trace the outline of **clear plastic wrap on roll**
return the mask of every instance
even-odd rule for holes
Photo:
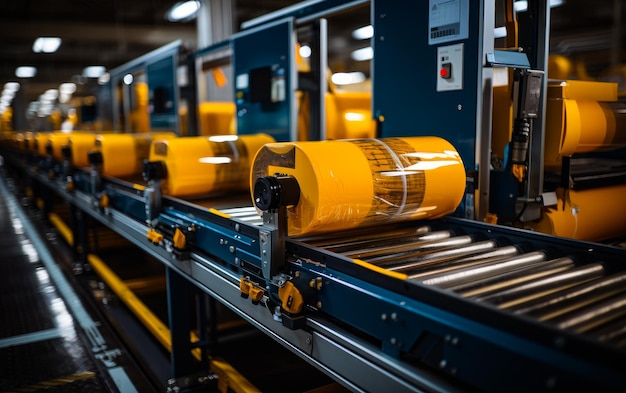
[[[150,152],[150,161],[163,161],[167,169],[167,179],[164,183],[164,192],[173,196],[195,196],[209,194],[217,192],[237,190],[244,191],[248,189],[252,159],[257,152],[264,144],[275,142],[274,138],[267,134],[239,135],[233,135],[190,137],[182,137],[154,142]]]
[[[463,197],[466,178],[464,166],[456,149],[447,141],[438,137],[409,137],[401,138],[341,140],[317,142],[292,142],[267,144],[256,154],[251,175],[251,186],[260,177],[278,174],[289,175],[297,178],[300,188],[300,200],[296,206],[288,208],[289,235],[295,236],[304,234],[347,229],[379,223],[418,219],[438,218],[454,211]]]

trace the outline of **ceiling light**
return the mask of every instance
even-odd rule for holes
[[[6,82],[4,86],[4,90],[8,91],[12,91],[15,92],[19,90],[20,86],[21,85],[17,82]]]
[[[351,53],[351,58],[356,61],[362,61],[371,60],[373,57],[373,48],[371,47],[368,47],[356,50]]]
[[[31,78],[35,76],[37,72],[36,68],[32,66],[21,66],[16,68],[15,75],[19,78]]]
[[[517,12],[526,12],[528,9],[528,1],[526,0],[516,0],[514,3],[514,10]],[[559,7],[565,3],[565,0],[549,0],[549,4],[551,8]]]
[[[374,31],[373,26],[369,25],[365,26],[357,29],[352,32],[352,36],[354,39],[361,40],[369,39],[373,37]]]
[[[129,73],[124,76],[123,79],[124,84],[129,85],[131,85],[132,84],[134,79],[133,75]]]
[[[52,53],[57,51],[60,46],[61,42],[61,38],[57,37],[38,37],[34,42],[32,48],[33,52],[38,53]]]
[[[309,58],[311,55],[312,51],[310,46],[306,45],[302,45],[299,50],[299,53],[302,58]]]
[[[88,78],[98,78],[102,76],[106,71],[106,68],[103,66],[89,66],[83,69],[83,76],[87,77]]]
[[[64,83],[59,86],[59,92],[62,94],[73,94],[76,90],[76,84],[72,83]]]
[[[186,1],[184,2],[180,2],[174,5],[167,13],[167,20],[174,22],[181,22],[188,21],[195,18],[200,7],[200,1]]]
[[[108,73],[104,73],[103,75],[98,78],[98,84],[103,85],[109,82],[110,80],[110,74]]]
[[[494,38],[498,39],[499,38],[503,38],[507,36],[507,30],[505,26],[501,26],[503,27],[498,27],[494,29]]]
[[[345,85],[359,83],[365,81],[365,74],[361,72],[352,72],[348,73],[334,73],[331,77],[332,82],[337,85]]]

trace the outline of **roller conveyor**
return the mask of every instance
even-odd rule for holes
[[[346,256],[353,258],[359,256],[364,260],[392,271],[403,271],[408,273],[408,278],[419,285],[435,286],[444,289],[473,302],[486,303],[540,320],[548,320],[540,315],[550,309],[552,314],[561,315],[560,309],[568,315],[582,313],[579,317],[572,316],[556,325],[559,329],[568,329],[578,324],[578,320],[592,319],[596,316],[607,314],[605,321],[599,321],[594,329],[602,329],[622,315],[623,302],[619,295],[626,295],[623,273],[609,277],[603,264],[595,262],[582,265],[573,257],[549,258],[547,252],[542,249],[520,253],[521,249],[530,247],[526,242],[523,246],[510,245],[498,246],[495,240],[472,241],[469,235],[447,238],[451,231],[429,231],[408,237],[404,242],[383,232],[378,234],[379,238],[387,239],[388,246],[375,245],[370,254],[365,248]],[[403,265],[382,265],[376,257],[367,259],[372,255],[388,255],[391,260],[398,253],[408,249],[415,251],[425,249],[431,252],[417,257],[417,261]],[[322,248],[329,251],[338,249],[342,246],[325,243]],[[445,236],[444,240],[426,241],[431,233],[434,237]],[[358,242],[343,237],[342,244],[353,244]],[[584,297],[578,305],[569,299]],[[389,231],[395,234],[402,233],[401,229]],[[606,300],[606,296],[614,296],[613,300]],[[590,306],[595,313],[585,309]],[[451,244],[449,239],[458,239]],[[385,262],[389,260],[379,257]]]
[[[542,319],[539,312],[523,312],[523,307],[540,303],[585,288],[624,270],[620,264],[625,252],[608,247],[558,239],[543,235],[450,218],[427,221],[409,221],[324,233],[285,237],[283,265],[264,270],[262,241],[280,229],[259,216],[257,208],[251,206],[249,193],[185,199],[163,196],[152,226],[146,226],[146,205],[153,183],[147,180],[139,185],[103,176],[98,194],[92,194],[92,177],[87,170],[75,170],[75,192],[68,193],[62,175],[51,181],[45,172],[32,173],[22,165],[28,175],[57,191],[60,195],[180,271],[198,285],[229,304],[295,347],[303,348],[305,342],[292,337],[317,337],[328,329],[362,339],[377,354],[367,361],[337,366],[335,377],[354,390],[361,390],[347,376],[349,368],[382,364],[379,356],[392,359],[394,377],[408,382],[409,391],[425,387],[417,375],[434,373],[431,379],[440,387],[449,379],[463,388],[499,391],[510,384],[510,379],[528,375],[520,389],[537,389],[553,376],[559,380],[558,390],[566,391],[574,386],[600,386],[609,391],[623,386],[624,335],[617,323],[623,319],[621,299],[626,290],[617,284],[605,295],[584,303],[568,303],[559,319]],[[241,287],[254,288],[268,287],[254,303],[242,298]],[[326,362],[320,341],[315,342],[320,353],[303,351],[321,369]],[[176,229],[184,231],[189,243],[178,250],[173,241]],[[582,320],[579,315],[600,315],[601,324],[580,324],[566,321]],[[156,230],[164,237],[156,242],[146,239],[146,230]],[[302,295],[299,310],[287,303],[289,296]],[[102,193],[108,195],[108,206],[93,204]],[[487,358],[476,368],[475,356],[486,353]],[[459,339],[464,345],[456,347],[448,336]],[[341,339],[342,352],[352,347]],[[266,252],[273,252],[280,248],[275,242]],[[279,314],[269,312],[279,305],[282,310]],[[566,340],[567,348],[554,344]],[[516,363],[516,370],[504,365]]]

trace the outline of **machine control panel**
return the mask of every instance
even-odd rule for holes
[[[437,47],[437,74],[436,78],[437,82],[437,86],[436,90],[439,92],[443,91],[462,90],[463,88],[463,43],[446,46]]]

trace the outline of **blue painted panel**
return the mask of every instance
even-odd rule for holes
[[[146,70],[149,87],[150,129],[155,130],[177,131],[178,119],[178,110],[176,88],[176,54],[172,55],[147,66]]]
[[[469,38],[429,46],[429,1],[408,2],[399,0],[373,1],[373,21],[375,33],[372,43],[374,48],[373,71],[373,112],[376,117],[384,116],[380,137],[437,135],[444,138],[453,144],[460,154],[467,170],[475,170],[475,153],[478,101],[478,93],[482,88],[478,76],[482,50],[479,45],[481,35],[480,10],[482,1],[469,1]],[[463,43],[464,60],[463,65],[463,90],[437,92],[437,47]]]
[[[237,130],[239,134],[253,134],[261,132],[271,135],[278,141],[288,141],[292,139],[292,129],[295,130],[295,125],[293,120],[292,105],[294,101],[292,87],[295,82],[292,77],[293,57],[294,50],[293,25],[292,18],[269,26],[247,30],[234,36],[234,53],[233,58],[235,81],[235,94],[237,117]],[[278,89],[284,89],[284,95],[276,93]]]

